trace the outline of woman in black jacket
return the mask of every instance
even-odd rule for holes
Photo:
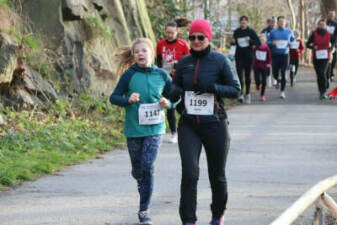
[[[179,62],[177,66],[171,93],[171,100],[176,100],[181,97],[182,101],[177,109],[181,116],[178,129],[178,141],[182,166],[181,194],[179,211],[183,225],[193,225],[196,221],[197,184],[199,176],[199,159],[202,146],[204,146],[207,158],[209,179],[211,184],[212,194],[212,203],[211,205],[212,217],[211,225],[218,225],[223,224],[223,216],[227,201],[227,186],[225,174],[225,168],[227,155],[229,148],[230,141],[227,118],[222,98],[238,98],[241,89],[239,80],[230,62],[223,54],[211,50],[210,43],[212,36],[212,32],[210,24],[205,20],[200,19],[193,22],[190,27],[189,36],[191,50],[191,54],[183,57]]]

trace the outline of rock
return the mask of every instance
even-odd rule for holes
[[[10,36],[1,33],[0,38],[0,84],[6,83],[10,83],[12,81],[13,77],[13,73],[15,69],[17,61],[17,57],[16,55],[18,48],[18,47]]]
[[[50,101],[55,101],[58,97],[57,93],[56,92],[52,86],[47,81],[42,78],[41,74],[29,67],[29,66],[25,65],[25,74],[23,78],[23,83],[26,90],[35,95],[39,98],[45,101],[52,100]]]

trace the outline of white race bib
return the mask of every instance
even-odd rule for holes
[[[277,40],[276,43],[276,47],[279,49],[286,49],[288,46],[288,40]]]
[[[235,45],[231,45],[229,52],[230,57],[231,56],[234,56],[236,51],[236,46]]]
[[[290,46],[291,49],[299,49],[300,43],[301,42],[296,41],[294,42],[292,42]]]
[[[335,30],[335,27],[333,26],[327,26],[327,31],[331,34],[333,34]]]
[[[197,95],[192,91],[186,91],[185,94],[185,107],[187,111],[187,114],[194,115],[213,115],[214,113],[214,95],[209,93],[205,93],[203,94]]]
[[[160,103],[152,103],[148,104],[140,104],[138,112],[139,112],[139,124],[142,125],[150,125],[157,124],[161,123],[165,121],[165,115],[163,109],[159,104]]]
[[[248,47],[249,45],[249,41],[245,38],[247,37],[242,37],[244,38],[239,38],[237,39],[238,43],[239,46],[242,47]]]
[[[328,50],[326,49],[322,49],[324,50],[317,50],[316,53],[316,59],[328,59]]]
[[[266,61],[267,57],[267,52],[265,51],[261,51],[257,50],[256,53],[256,59],[260,61]]]

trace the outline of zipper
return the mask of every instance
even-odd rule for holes
[[[200,58],[198,58],[197,65],[194,77],[194,84],[197,84],[198,83],[198,79],[197,78],[199,70],[200,64]],[[200,115],[196,115],[197,119],[197,124],[200,125]]]

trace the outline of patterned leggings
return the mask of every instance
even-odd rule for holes
[[[154,162],[156,158],[162,139],[162,135],[157,135],[153,136],[144,137],[136,138],[127,138],[127,144],[132,166],[132,176],[137,180],[139,195],[140,193],[140,207],[139,211],[147,210],[150,204],[153,188],[153,182]]]

